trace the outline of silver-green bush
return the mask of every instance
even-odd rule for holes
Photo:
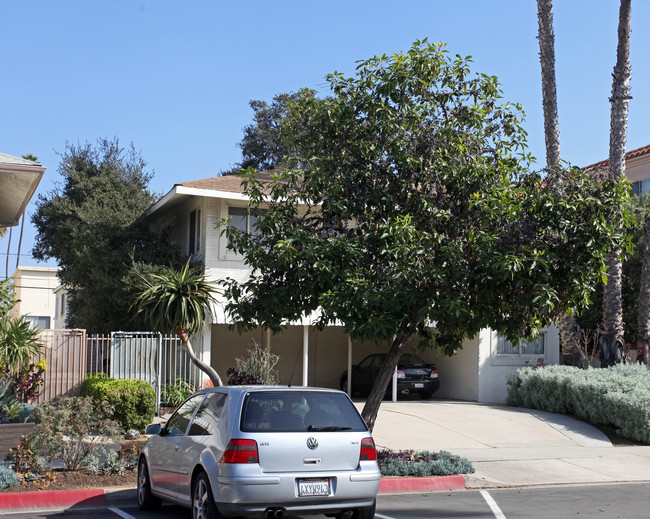
[[[621,364],[605,369],[589,369],[585,370],[568,366],[549,366],[542,368],[522,367],[508,382],[507,404],[514,406],[532,408],[558,413],[573,415],[592,424],[613,425],[621,436],[650,444],[650,371],[644,366],[636,364],[632,365]]]
[[[0,489],[7,488],[18,484],[20,480],[15,471],[10,468],[0,464]]]

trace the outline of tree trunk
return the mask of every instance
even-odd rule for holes
[[[186,350],[191,360],[197,367],[208,375],[214,387],[221,387],[223,384],[221,379],[214,368],[203,362],[198,358],[194,352],[188,336],[184,331],[176,329],[177,333],[181,339]]]
[[[537,0],[538,12],[538,36],[540,53],[544,122],[547,169],[548,174],[552,176],[554,181],[560,180],[557,176],[557,168],[560,163],[560,138],[557,105],[554,45],[553,14],[553,5],[552,0]]]
[[[638,316],[638,326],[637,330],[639,354],[643,354],[643,360],[646,365],[649,365],[650,359],[650,354],[649,350],[650,342],[650,219],[646,221],[646,227],[645,242],[642,260],[642,267],[640,281]]]
[[[380,405],[382,401],[389,383],[400,358],[413,336],[413,334],[408,334],[397,337],[393,342],[385,360],[379,371],[374,384],[369,394],[365,405],[362,412],[362,416],[371,431],[373,430]]]
[[[560,137],[557,104],[555,64],[553,18],[553,0],[537,0],[538,12],[538,37],[540,52],[544,122],[546,153],[546,167],[548,182],[558,184],[562,182],[562,178],[559,173],[561,160],[560,147]],[[563,364],[575,364],[578,343],[580,338],[575,316],[571,314],[566,314],[558,319]]]
[[[610,138],[610,152],[609,163],[610,175],[616,179],[622,178],[625,170],[625,159],[626,139],[631,72],[629,56],[631,5],[631,0],[621,0],[619,15],[617,58],[613,73],[612,95],[610,99],[611,105]],[[606,330],[605,338],[609,351],[613,351],[616,339],[623,337],[622,284],[622,268],[621,253],[620,249],[608,256],[608,283],[604,288],[603,311],[603,320]]]

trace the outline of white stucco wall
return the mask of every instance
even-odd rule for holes
[[[486,328],[479,334],[478,361],[478,392],[476,400],[480,402],[493,403],[505,403],[507,391],[507,380],[521,367],[528,361],[535,366],[541,356],[546,364],[559,364],[559,334],[557,326],[553,325],[542,330],[545,339],[545,352],[544,356],[537,354],[526,354],[524,348],[521,355],[497,355],[497,333]]]
[[[12,276],[15,286],[15,290],[16,298],[20,300],[14,308],[12,314],[16,316],[26,315],[31,316],[50,317],[50,327],[54,327],[56,301],[54,293],[54,289],[59,286],[60,282],[57,276],[58,269],[50,267],[18,267]]]

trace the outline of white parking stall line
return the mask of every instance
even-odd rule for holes
[[[480,492],[492,511],[496,519],[506,519],[506,517],[490,494],[485,490],[481,490]]]
[[[124,519],[137,519],[136,517],[129,514],[115,507],[110,507],[107,509],[118,515]]]
[[[385,519],[396,519],[385,515],[384,515],[376,513],[375,514],[374,518]]]

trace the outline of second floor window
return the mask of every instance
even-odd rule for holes
[[[229,207],[228,212],[229,222],[229,226],[245,233],[257,234],[256,224],[259,216],[264,215],[264,210],[259,210],[249,211],[248,209],[240,207]]]
[[[189,243],[188,250],[189,254],[196,254],[200,253],[200,249],[201,245],[200,241],[201,235],[201,213],[200,209],[196,209],[190,213],[189,222]]]
[[[643,196],[650,192],[650,179],[646,179],[638,181],[632,183],[632,194],[634,195]]]

